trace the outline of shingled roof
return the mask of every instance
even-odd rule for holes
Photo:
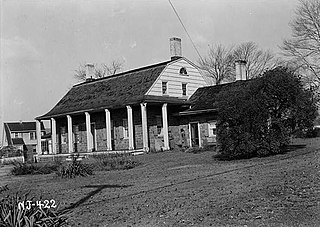
[[[23,139],[24,138],[12,138],[12,141],[13,145],[25,145],[25,143]]]
[[[85,111],[102,110],[108,108],[118,108],[142,102],[146,99],[145,94],[168,64],[175,60],[170,60],[164,62],[117,74],[113,76],[98,79],[88,82],[84,82],[80,84],[73,86],[71,90],[57,103],[55,107],[46,114],[37,118],[38,120],[48,119],[52,117],[62,116],[68,114],[80,113]]]
[[[198,88],[194,94],[190,97],[189,101],[191,104],[191,108],[187,110],[180,113],[182,115],[184,115],[190,113],[195,113],[204,111],[216,111],[217,109],[217,105],[216,98],[219,93],[220,92],[227,89],[231,87],[240,86],[242,86],[251,80],[241,80],[239,81],[235,81],[235,82],[218,85],[209,86],[200,88]]]
[[[32,131],[36,131],[36,122],[32,121],[32,122],[23,121],[21,122],[4,122],[5,126],[7,126],[11,133],[12,132],[17,132]],[[41,123],[41,130],[45,130],[43,123]]]

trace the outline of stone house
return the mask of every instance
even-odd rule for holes
[[[112,152],[116,151],[143,152],[167,150],[177,147],[200,147],[216,143],[216,107],[206,104],[212,102],[207,95],[213,89],[217,89],[221,86],[211,86],[207,78],[201,74],[199,68],[189,60],[181,56],[181,38],[170,38],[170,45],[171,59],[163,62],[124,72],[111,76],[99,79],[93,79],[93,65],[87,64],[86,82],[74,85],[71,89],[49,112],[36,118],[39,134],[41,121],[48,119],[51,123],[51,140],[52,147],[50,155],[67,155],[71,153]],[[38,146],[39,156],[42,147]]]

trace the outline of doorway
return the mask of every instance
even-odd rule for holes
[[[95,123],[91,123],[91,128],[92,144],[92,151],[96,151],[97,150],[96,139],[96,130]]]
[[[190,128],[191,140],[191,144],[190,142],[191,147],[199,147],[199,134],[198,123],[190,123]]]

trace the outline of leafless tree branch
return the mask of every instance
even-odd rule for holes
[[[94,64],[94,74],[95,78],[101,78],[114,75],[122,70],[124,65],[124,61],[116,60],[112,60],[110,64],[103,64],[99,66],[98,64]],[[74,77],[76,80],[81,81],[85,81],[86,79],[86,67],[84,64],[80,64],[77,70],[75,70]]]

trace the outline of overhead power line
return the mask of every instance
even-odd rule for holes
[[[180,22],[182,26],[190,40],[194,48],[198,55],[201,60],[202,62],[203,60],[200,54],[193,41],[186,28],[176,10],[174,6],[171,2],[172,1],[168,0],[173,10]]]

